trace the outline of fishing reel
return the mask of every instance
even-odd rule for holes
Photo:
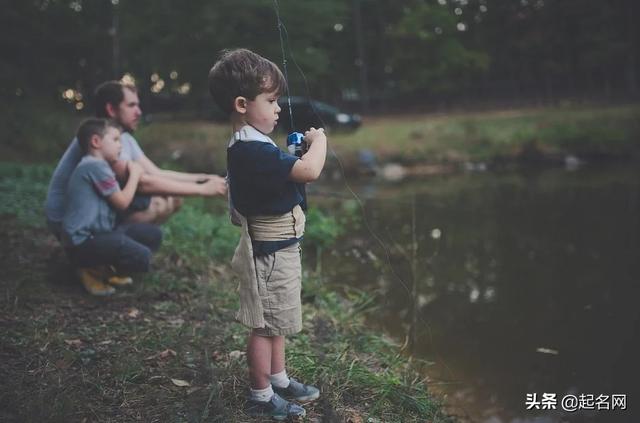
[[[296,157],[300,157],[308,151],[308,145],[304,138],[303,134],[298,132],[291,132],[287,137],[287,146],[289,153],[296,156]]]

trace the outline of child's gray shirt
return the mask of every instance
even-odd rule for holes
[[[82,158],[83,154],[76,138],[74,138],[60,160],[53,174],[49,186],[45,206],[45,213],[48,220],[52,222],[61,222],[63,218],[67,203],[66,196],[66,192],[70,176]],[[136,160],[145,155],[132,135],[127,132],[122,132],[121,137],[122,148],[119,159],[127,161],[132,160]]]
[[[67,246],[77,246],[94,234],[114,231],[115,227],[116,211],[108,204],[107,197],[120,189],[112,169],[106,161],[92,156],[87,155],[83,157],[71,175],[67,189],[66,199],[67,203],[63,219],[63,226],[62,241]]]

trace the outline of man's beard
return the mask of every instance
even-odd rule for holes
[[[135,132],[135,128],[130,125],[127,125],[121,124],[122,130],[125,132],[132,134]]]

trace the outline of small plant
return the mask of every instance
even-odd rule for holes
[[[316,252],[316,273],[321,274],[322,264],[321,257],[324,250],[328,247],[334,244],[337,239],[344,231],[344,227],[333,217],[324,213],[320,209],[312,208],[307,212],[306,218],[307,220],[304,237],[306,246],[308,246]]]
[[[40,227],[44,225],[45,220],[43,208],[49,179],[52,172],[52,167],[43,165],[33,165],[10,163],[0,163],[0,206],[0,216],[8,216],[16,218],[19,222],[30,227]]]
[[[180,212],[173,216],[164,227],[165,238],[163,243],[165,251],[176,254],[183,258],[198,261],[213,259],[221,261],[229,259],[232,255],[237,244],[240,234],[240,230],[231,224],[226,213],[219,214],[206,210],[202,202],[197,199],[193,199],[181,208]]]

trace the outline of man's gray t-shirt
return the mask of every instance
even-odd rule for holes
[[[109,204],[106,198],[115,192],[120,190],[113,171],[105,160],[88,155],[83,157],[71,175],[66,195],[67,206],[62,220],[62,241],[65,246],[78,245],[94,234],[113,231],[115,227],[116,212]]]
[[[62,221],[65,211],[67,186],[71,175],[83,156],[83,154],[76,138],[74,138],[60,160],[53,174],[49,186],[45,206],[45,212],[47,219],[51,222],[58,223]],[[135,161],[145,155],[132,135],[127,132],[122,132],[121,137],[122,148],[119,159],[127,161],[132,160]]]

